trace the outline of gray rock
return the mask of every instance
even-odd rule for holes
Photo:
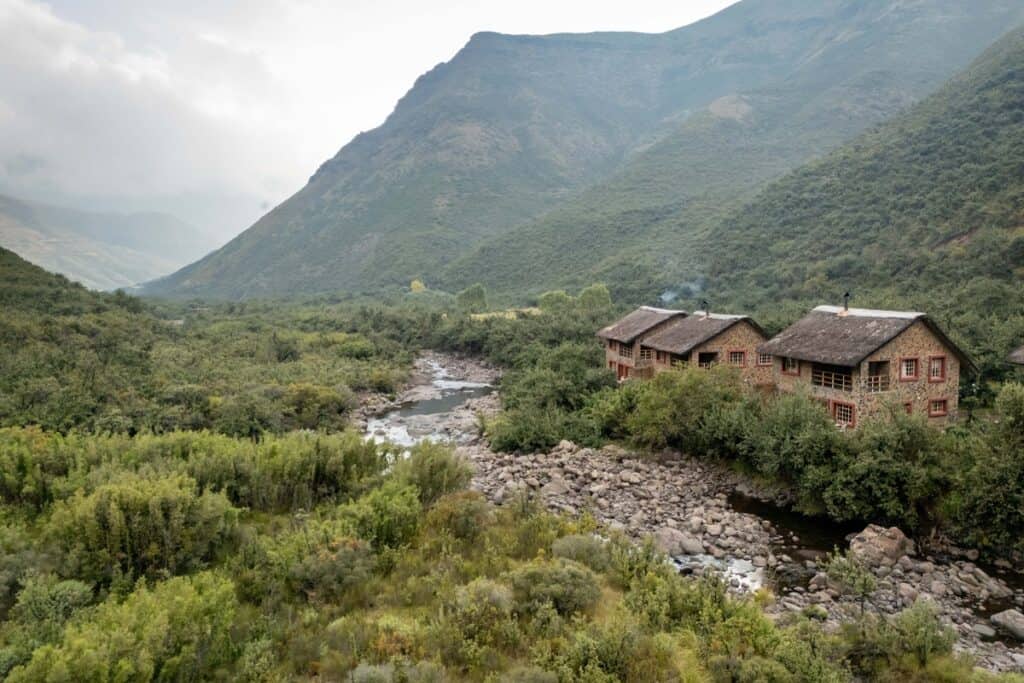
[[[570,487],[566,481],[560,477],[556,477],[551,479],[548,483],[541,487],[540,491],[542,495],[550,497],[551,496],[561,496],[570,492]]]
[[[1009,634],[1020,640],[1024,641],[1024,614],[1015,609],[1010,609],[993,615],[990,620],[993,624]]]
[[[987,639],[996,637],[996,630],[984,623],[976,623],[972,626],[972,630],[979,636]]]
[[[897,589],[897,593],[901,601],[906,605],[912,604],[918,598],[918,591],[911,585],[907,583],[900,583]]]
[[[700,554],[704,552],[703,544],[695,536],[668,526],[658,529],[654,534],[655,545],[664,552],[670,555],[689,555]]]
[[[897,527],[891,527],[887,529],[877,525],[871,524],[850,541],[850,552],[862,560],[872,565],[881,565],[891,566],[897,562],[903,555],[914,555],[914,542],[908,538]]]

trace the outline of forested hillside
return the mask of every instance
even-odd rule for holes
[[[480,281],[496,290],[535,294],[555,286],[574,288],[596,280],[608,282],[616,293],[638,301],[665,291],[685,292],[700,286],[706,274],[705,255],[720,219],[770,180],[845,141],[932,91],[997,38],[1008,24],[1024,20],[1021,6],[988,7],[983,11],[963,3],[851,3],[838,21],[850,30],[820,43],[790,70],[707,105],[631,161],[608,180],[571,199],[534,222],[481,245],[473,254],[451,265],[443,279],[453,290]]]
[[[64,275],[93,289],[104,290],[127,288],[169,273],[204,254],[216,246],[198,230],[168,214],[154,213],[128,214],[89,212],[0,196],[0,245],[15,252],[36,265]]]
[[[1024,8],[1009,0],[914,2],[831,0],[827,2],[746,0],[704,21],[661,35],[605,34],[533,37],[479,34],[453,59],[423,76],[381,128],[359,136],[319,169],[307,186],[221,250],[146,289],[153,294],[237,298],[342,290],[367,292],[407,285],[414,277],[451,286],[483,278],[521,292],[559,281],[564,270],[624,275],[619,246],[640,247],[665,221],[678,226],[681,206],[694,218],[717,212],[721,198],[733,198],[835,144],[929,91],[995,39],[1004,26],[1024,17]],[[441,269],[479,244],[562,204],[568,197],[621,171],[621,176],[545,222],[441,277]],[[598,263],[583,265],[565,253],[584,237]],[[661,274],[672,260],[645,271]]]
[[[769,311],[827,300],[837,301],[849,289],[859,304],[927,310],[962,337],[990,370],[1024,337],[1024,28],[1012,31],[942,89],[901,116],[869,132],[820,161],[804,167],[767,188],[743,208],[727,216],[710,231],[700,256],[709,263],[708,286],[717,298],[745,311]]]

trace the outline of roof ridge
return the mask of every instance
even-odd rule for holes
[[[837,313],[845,313],[851,316],[858,317],[870,317],[883,318],[906,319],[911,320],[926,317],[926,313],[911,311],[899,311],[880,309],[873,309],[857,308],[851,307],[847,309],[841,306],[825,305],[818,305],[813,310],[814,312]]]

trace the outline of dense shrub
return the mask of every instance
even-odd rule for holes
[[[420,500],[424,506],[428,506],[445,494],[466,488],[472,476],[472,469],[468,462],[456,456],[450,447],[429,442],[422,442],[411,449],[408,457],[398,463],[395,467],[395,473],[398,479],[410,485],[415,486],[419,493]]]
[[[416,535],[422,510],[417,488],[394,481],[390,481],[342,508],[342,516],[350,521],[359,537],[369,542],[376,548],[397,548],[406,544]]]
[[[49,532],[63,553],[65,560],[62,572],[93,581],[106,582],[116,578],[152,575],[158,572],[183,573],[200,567],[231,538],[237,522],[238,512],[222,493],[198,492],[195,481],[181,474],[154,479],[128,476],[117,482],[103,485],[90,494],[78,493],[67,501],[56,505],[49,523]]]
[[[35,649],[54,642],[59,638],[65,623],[73,614],[92,601],[93,592],[91,587],[77,580],[61,580],[53,574],[34,574],[27,577],[17,597],[17,602],[11,612],[11,619],[3,626],[5,647],[0,647],[0,677],[4,676],[16,665],[26,663]]]
[[[546,605],[551,605],[560,615],[569,615],[590,610],[596,603],[600,596],[600,590],[593,572],[581,565],[570,561],[559,560],[551,562],[534,562],[512,572],[508,578],[515,595],[517,610],[525,614],[533,614]]]
[[[573,561],[586,566],[595,572],[602,573],[609,569],[610,558],[606,540],[593,534],[574,534],[559,538],[552,545],[552,553],[554,557]]]
[[[195,680],[211,678],[233,659],[234,649],[231,639],[231,628],[237,606],[232,583],[209,572],[190,577],[172,578],[150,589],[141,583],[122,604],[110,598],[85,619],[68,624],[59,642],[37,649],[27,664],[12,671],[8,680],[14,682],[73,680]]]
[[[370,579],[376,563],[373,551],[366,541],[353,538],[348,524],[343,520],[309,518],[298,522],[295,527],[272,536],[264,536],[248,540],[240,550],[234,563],[236,581],[240,594],[250,602],[276,604],[295,599],[318,604],[327,603],[349,607],[363,604],[367,583]]]
[[[996,402],[996,422],[982,438],[964,435],[957,451],[960,465],[956,470],[953,491],[945,506],[958,537],[975,546],[1000,552],[1024,551],[1024,385],[1008,384],[1001,391]]]
[[[475,543],[481,538],[488,524],[491,513],[490,506],[481,493],[468,491],[461,491],[444,497],[437,501],[425,516],[424,529],[429,535],[430,540],[439,541],[450,539],[463,543]]]

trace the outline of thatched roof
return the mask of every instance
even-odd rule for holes
[[[837,306],[819,306],[810,313],[759,347],[759,352],[806,361],[854,368],[868,356],[895,338],[918,321],[924,323],[960,360],[965,367],[973,369],[974,365],[964,352],[956,346],[934,322],[923,313],[851,308],[847,311]]]
[[[1024,346],[1022,346],[1010,353],[1006,360],[1010,363],[1020,365],[1024,365]]]
[[[641,345],[660,351],[681,355],[688,353],[694,348],[716,337],[740,322],[746,321],[763,335],[763,331],[749,316],[717,314],[707,314],[702,311],[695,311],[692,315],[672,321],[660,329],[642,339]]]
[[[598,337],[629,344],[633,342],[637,337],[650,331],[659,325],[674,318],[686,316],[684,311],[665,309],[644,306],[637,309],[611,325],[602,329],[597,333]]]

